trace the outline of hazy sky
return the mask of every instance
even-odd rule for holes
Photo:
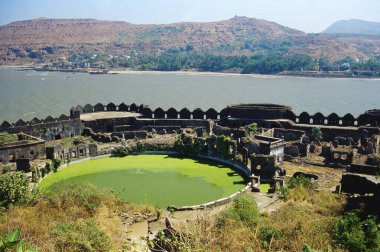
[[[0,26],[15,21],[40,17],[59,18],[93,18],[107,20],[120,20],[138,24],[157,23],[169,23],[183,21],[217,21],[231,18],[236,15],[259,18],[276,22],[286,26],[308,32],[320,32],[337,20],[354,18],[380,22],[380,0],[259,0],[135,0],[0,0]]]

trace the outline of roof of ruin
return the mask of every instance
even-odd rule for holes
[[[139,113],[130,112],[112,111],[105,111],[103,112],[99,112],[82,114],[80,115],[80,119],[84,121],[92,121],[102,119],[124,118],[129,117],[139,117],[143,116]]]

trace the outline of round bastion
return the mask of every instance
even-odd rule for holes
[[[239,118],[262,119],[268,120],[272,119],[286,119],[288,114],[292,112],[292,108],[289,106],[274,104],[237,104],[235,105],[231,105],[227,107],[229,114],[232,118]]]

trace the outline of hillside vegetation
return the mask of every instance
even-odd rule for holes
[[[366,60],[380,54],[380,40],[372,37],[364,36],[353,38],[349,36],[337,38],[321,34],[308,34],[271,22],[258,19],[242,17],[235,17],[231,19],[217,22],[199,23],[190,22],[158,25],[138,25],[116,21],[102,21],[90,19],[38,19],[14,22],[0,27],[0,64],[46,63],[61,57],[68,57],[73,54],[80,55],[97,55],[102,54],[114,57],[123,57],[128,58],[137,55],[159,55],[167,50],[175,48],[203,55],[206,54],[228,56],[243,56],[278,54],[283,56],[304,55],[314,58],[326,57],[331,60],[338,60],[348,57]]]

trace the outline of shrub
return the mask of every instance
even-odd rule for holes
[[[314,185],[310,179],[302,175],[298,175],[300,176],[290,178],[289,182],[288,183],[288,187],[291,188],[300,188],[300,187],[304,188],[308,190],[310,190],[314,189]]]
[[[240,196],[234,200],[232,207],[227,210],[224,212],[222,214],[218,221],[220,225],[224,225],[226,220],[227,219],[231,219],[238,220],[244,223],[249,225],[256,224],[258,220],[259,216],[259,210],[257,204],[254,199],[249,197],[250,196],[242,195]]]
[[[45,170],[47,174],[51,172],[51,167],[50,163],[46,162],[45,166]]]
[[[249,125],[246,128],[245,135],[248,136],[251,134],[255,135],[257,132],[257,124],[255,123],[253,123]]]
[[[58,169],[60,166],[62,162],[63,161],[59,158],[54,158],[53,161],[53,171],[56,172],[58,171]]]
[[[277,190],[277,194],[279,195],[279,198],[285,200],[283,201],[287,201],[289,198],[289,193],[290,195],[289,189],[285,187],[282,187]]]
[[[56,241],[55,245],[57,251],[86,251],[90,252],[94,251],[109,251],[110,247],[110,240],[108,236],[102,231],[98,229],[94,221],[95,220],[87,220],[82,223],[70,222],[72,223],[63,223],[57,224],[53,226],[51,231],[51,235]]]
[[[259,229],[259,238],[261,243],[264,248],[268,249],[270,244],[271,244],[272,239],[277,238],[278,238],[281,236],[281,232],[278,230],[272,227],[265,226],[260,228]]]
[[[349,212],[340,219],[335,222],[332,232],[333,239],[336,246],[347,249],[354,252],[365,251],[380,251],[380,231],[377,226],[376,221],[374,217],[370,217],[362,222],[355,212]]]
[[[197,155],[201,151],[201,147],[200,142],[196,139],[192,137],[187,137],[182,135],[178,137],[174,144],[174,150],[178,151],[181,155],[186,157],[190,156],[191,157]]]
[[[116,157],[124,157],[128,155],[128,151],[127,148],[123,147],[115,147],[111,152],[111,156]]]
[[[32,182],[34,183],[38,183],[39,179],[40,181],[41,175],[39,169],[37,166],[33,166],[31,167],[32,175]]]
[[[94,214],[101,204],[102,200],[106,198],[106,193],[95,186],[89,183],[69,183],[62,182],[53,185],[50,190],[51,190],[52,198],[55,199],[58,205],[65,209],[72,206],[76,206],[84,208],[89,214]]]
[[[0,206],[7,207],[12,204],[14,205],[26,203],[28,200],[30,195],[29,186],[29,181],[25,174],[21,172],[17,172],[13,173],[7,173],[0,176]]]
[[[4,166],[2,170],[3,175],[4,174],[10,172],[11,170],[11,168],[9,164],[8,164],[4,165]]]
[[[321,141],[323,138],[323,134],[320,128],[313,128],[312,131],[312,136],[313,136],[315,140],[317,140]]]

